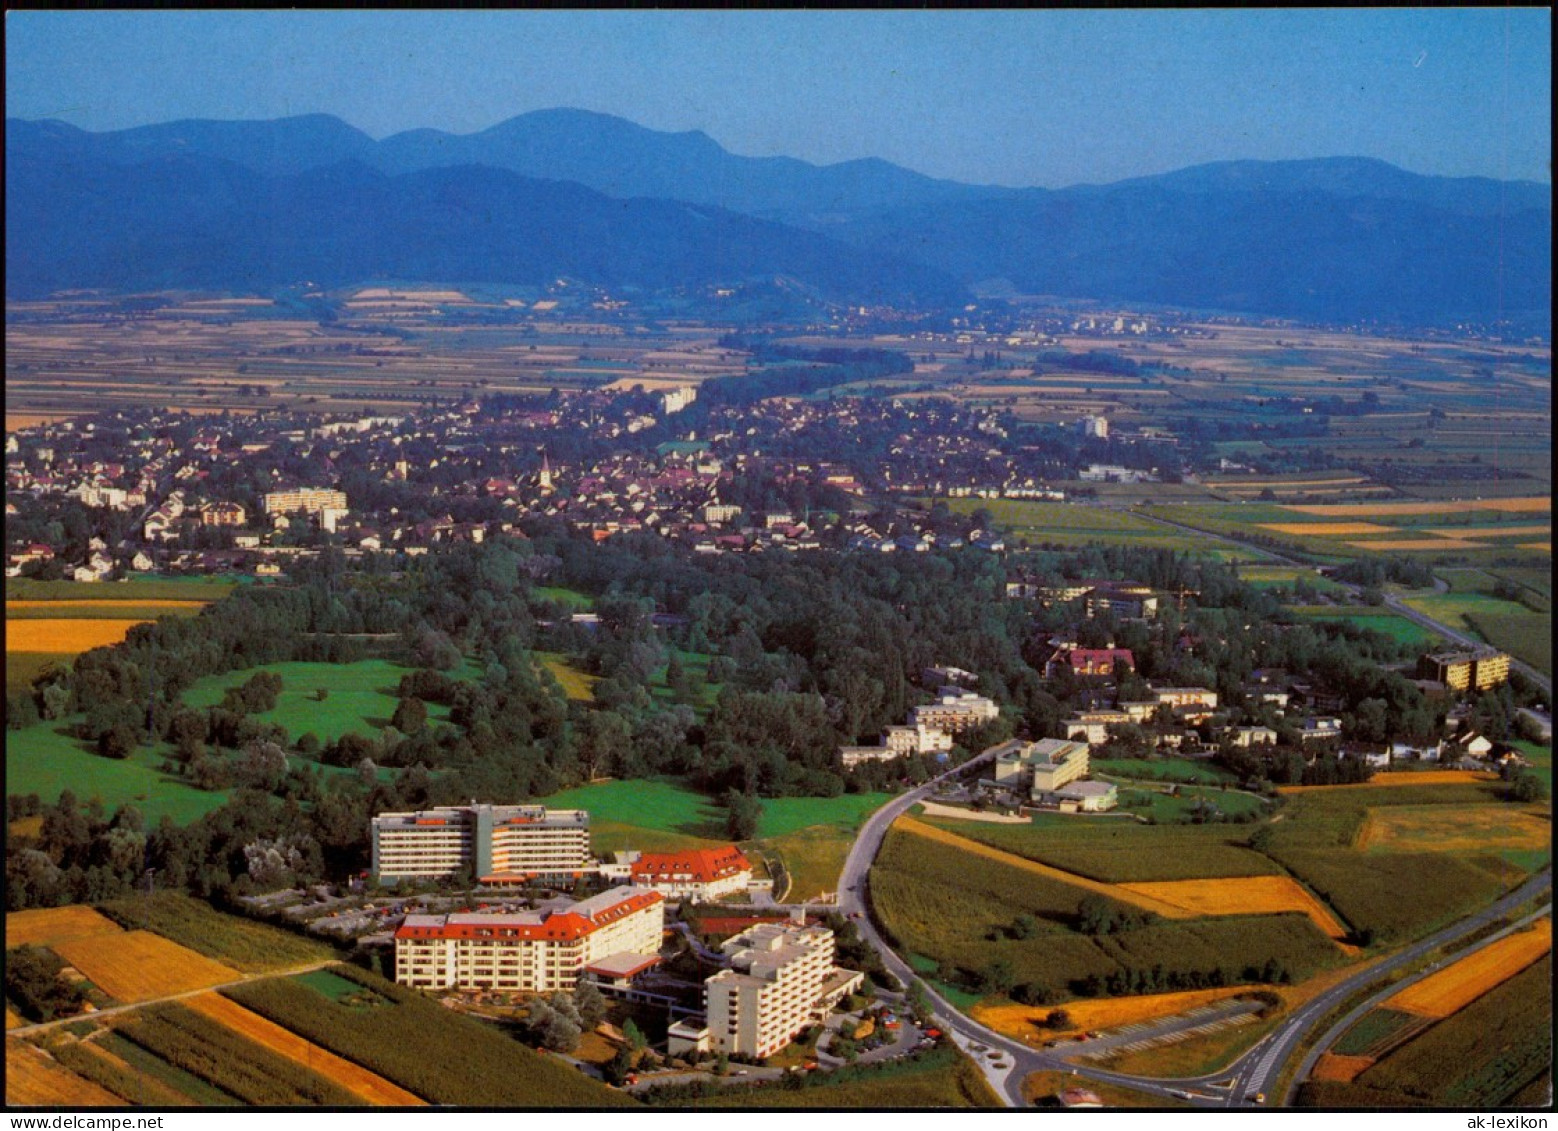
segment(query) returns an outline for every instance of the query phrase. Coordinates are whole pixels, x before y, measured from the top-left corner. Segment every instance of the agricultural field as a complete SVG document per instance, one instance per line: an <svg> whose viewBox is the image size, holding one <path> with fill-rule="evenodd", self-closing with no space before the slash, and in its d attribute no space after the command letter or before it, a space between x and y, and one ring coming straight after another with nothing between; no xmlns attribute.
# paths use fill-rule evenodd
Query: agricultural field
<svg viewBox="0 0 1558 1131"><path fill-rule="evenodd" d="M674 380L683 384L743 371L745 355L715 346L714 331L692 325L625 338L614 324L559 321L558 302L527 291L520 296L421 291L364 296L361 291L329 295L341 318L323 327L316 312L282 302L258 307L167 305L125 322L108 309L70 301L27 305L28 321L7 323L7 420L78 413L86 402L102 408L170 406L197 413L255 411L254 387L263 388L265 409L360 414L366 402L385 412L407 411L431 396L442 399L484 392L530 392ZM415 344L395 342L385 331L416 333Z"/></svg>
<svg viewBox="0 0 1558 1131"><path fill-rule="evenodd" d="M1283 819L1262 829L1263 851L1307 886L1356 931L1367 934L1374 943L1400 942L1419 937L1483 904L1524 877L1523 871L1486 857L1467 858L1455 852L1437 851L1374 853L1356 847L1374 811L1382 806L1439 804L1450 815L1458 804L1489 802L1497 797L1498 785L1454 783L1434 785L1377 785L1295 788L1282 812ZM1396 779L1438 775L1380 775Z"/></svg>
<svg viewBox="0 0 1558 1131"><path fill-rule="evenodd" d="M1551 951L1552 925L1550 918L1543 918L1529 929L1516 932L1477 950L1394 995L1385 1003L1385 1007L1404 1013L1437 1019L1452 1015Z"/></svg>
<svg viewBox="0 0 1558 1131"><path fill-rule="evenodd" d="M531 596L535 598L561 604L578 611L586 611L594 607L594 598L582 592L570 588L550 586L535 586L530 591Z"/></svg>
<svg viewBox="0 0 1558 1131"><path fill-rule="evenodd" d="M226 989L223 995L263 1017L431 1103L475 1107L603 1107L634 1106L632 1099L584 1076L562 1062L525 1047L482 1022L447 1010L424 996L352 967L336 967L334 971L383 997L385 1003L367 1006L342 1003L292 978L270 978Z"/></svg>
<svg viewBox="0 0 1558 1131"><path fill-rule="evenodd" d="M1193 919L1173 908L1176 918L1094 938L1075 931L1078 908L1089 889L1050 876L1036 866L998 853L987 858L924 836L901 820L891 829L869 878L873 913L904 954L917 957L922 973L939 969L943 983L949 970L981 971L1004 962L1016 983L1036 982L1064 994L1081 992L1079 984L1092 977L1103 979L1159 966L1166 971L1231 971L1224 984L1237 984L1243 971L1274 961L1296 978L1338 962L1341 953L1307 918L1293 914ZM1035 931L1023 938L1012 926L1020 914L1034 919Z"/></svg>
<svg viewBox="0 0 1558 1131"><path fill-rule="evenodd" d="M1170 1018L1199 1007L1237 997L1260 988L1251 984L1212 989L1066 1002L1065 1011L1073 1022L1069 1028L1058 1030L1043 1029L1046 1037L1067 1037L1089 1030L1099 1031ZM979 1003L969 1011L972 1019L1005 1035L1018 1039L1029 1039L1039 1032L1038 1026L1055 1007L991 1001Z"/></svg>
<svg viewBox="0 0 1558 1131"><path fill-rule="evenodd" d="M1238 574L1241 581L1257 589L1292 590L1299 581L1317 593L1333 595L1340 595L1348 592L1347 587L1326 577L1316 574L1313 570L1296 567L1252 564L1238 567Z"/></svg>
<svg viewBox="0 0 1558 1131"><path fill-rule="evenodd" d="M338 957L329 945L270 925L219 912L206 903L178 892L162 891L105 904L101 910L124 928L148 930L246 974L271 972Z"/></svg>
<svg viewBox="0 0 1558 1131"><path fill-rule="evenodd" d="M1369 852L1447 852L1470 857L1496 854L1515 861L1527 861L1550 855L1552 834L1550 810L1541 805L1523 806L1502 803L1464 806L1410 805L1373 808L1354 847Z"/></svg>
<svg viewBox="0 0 1558 1131"><path fill-rule="evenodd" d="M64 581L42 581L18 578L6 580L6 692L25 690L51 663L66 666L81 652L122 641L132 626L165 616L191 616L232 589L232 583L134 582L90 585Z"/></svg>
<svg viewBox="0 0 1558 1131"><path fill-rule="evenodd" d="M930 818L927 823L955 832L958 836L1103 883L1140 882L1279 874L1281 870L1266 857L1244 846L1249 834L1237 825L1144 825L1128 820L1093 820L1042 815L1026 825L998 825Z"/></svg>
<svg viewBox="0 0 1558 1131"><path fill-rule="evenodd" d="M1078 503L996 499L957 498L942 500L954 514L970 515L982 509L989 511L995 524L1014 543L1026 542L1033 546L1073 547L1094 544L1125 544L1187 551L1202 548L1193 535L1167 527L1124 509L1115 509Z"/></svg>
<svg viewBox="0 0 1558 1131"><path fill-rule="evenodd" d="M327 1065L303 1065L254 1041L225 1023L181 1004L165 1003L138 1010L114 1020L115 1031L154 1055L253 1106L278 1107L313 1106L342 1107L361 1103L355 1094L324 1074Z"/></svg>
<svg viewBox="0 0 1558 1131"><path fill-rule="evenodd" d="M24 945L48 946L74 938L96 935L119 933L121 926L92 908L80 905L42 909L7 913L5 917L5 946L7 950Z"/></svg>
<svg viewBox="0 0 1558 1131"><path fill-rule="evenodd" d="M294 741L307 732L328 743L351 731L374 737L389 724L399 702L394 693L402 676L413 670L394 663L377 659L344 664L312 662L284 662L204 677L183 693L184 705L199 710L219 705L228 689L238 687L261 670L281 675L283 686L274 709L253 715L258 720L280 724ZM427 704L429 723L447 718L448 708L439 704ZM322 688L328 693L322 702L315 695ZM467 673L457 671L449 674L456 679Z"/></svg>
<svg viewBox="0 0 1558 1131"><path fill-rule="evenodd" d="M1199 813L1206 814L1213 811L1235 820L1248 816L1259 816L1267 807L1267 803L1258 795L1234 789L1216 789L1179 786L1172 794L1161 788L1122 788L1119 792L1119 808L1159 824L1189 823Z"/></svg>
<svg viewBox="0 0 1558 1131"><path fill-rule="evenodd" d="M122 1106L125 1101L95 1083L80 1076L59 1064L41 1050L9 1036L5 1043L5 1099L7 1106L31 1107L35 1106L76 1107Z"/></svg>
<svg viewBox="0 0 1558 1131"><path fill-rule="evenodd" d="M1372 1009L1351 1026L1337 1041L1331 1051L1340 1056L1352 1058L1369 1058L1371 1064L1376 1053L1397 1042L1399 1035L1421 1025L1421 1018L1413 1014L1379 1006Z"/></svg>
<svg viewBox="0 0 1558 1131"><path fill-rule="evenodd" d="M146 618L126 618L95 616L88 618L47 618L13 619L7 612L6 647L8 653L44 653L52 655L72 655L122 642L132 627L146 622Z"/></svg>
<svg viewBox="0 0 1558 1131"><path fill-rule="evenodd" d="M1118 885L1124 890L1175 906L1198 915L1214 915L1295 912L1308 916L1316 926L1334 940L1344 941L1349 933L1322 904L1289 877L1265 875L1231 878L1124 884Z"/></svg>
<svg viewBox="0 0 1558 1131"><path fill-rule="evenodd" d="M131 579L123 582L86 584L70 581L47 581L25 578L9 578L4 580L4 596L8 607L15 602L52 601L72 603L84 600L104 600L123 603L174 601L208 603L220 600L238 586L236 582L218 577L202 578L158 578Z"/></svg>
<svg viewBox="0 0 1558 1131"><path fill-rule="evenodd" d="M379 1106L422 1106L425 1102L412 1093L353 1063L335 1055L217 994L207 993L189 999L188 1007L267 1050L324 1075L352 1094L354 1101Z"/></svg>
<svg viewBox="0 0 1558 1131"><path fill-rule="evenodd" d="M954 1048L937 1049L907 1061L808 1078L817 1081L799 1089L768 1087L726 1087L717 1095L693 1101L689 1106L701 1109L781 1108L858 1109L949 1109L994 1108L1002 1106L976 1066Z"/></svg>
<svg viewBox="0 0 1558 1131"><path fill-rule="evenodd" d="M120 1002L133 1003L239 980L242 976L238 971L147 931L136 930L77 937L54 943L51 949L109 996Z"/></svg>
<svg viewBox="0 0 1558 1131"><path fill-rule="evenodd" d="M1551 959L1550 954L1446 1019L1430 1026L1362 1072L1352 1083L1307 1083L1300 1094L1300 1105L1310 1107L1428 1107L1476 1110L1506 1106L1552 1068Z"/></svg>
<svg viewBox="0 0 1558 1131"><path fill-rule="evenodd" d="M72 1034L57 1029L38 1043L61 1065L135 1106L162 1108L193 1106L194 1099L108 1050L106 1042L101 1036L91 1040L78 1039Z"/></svg>

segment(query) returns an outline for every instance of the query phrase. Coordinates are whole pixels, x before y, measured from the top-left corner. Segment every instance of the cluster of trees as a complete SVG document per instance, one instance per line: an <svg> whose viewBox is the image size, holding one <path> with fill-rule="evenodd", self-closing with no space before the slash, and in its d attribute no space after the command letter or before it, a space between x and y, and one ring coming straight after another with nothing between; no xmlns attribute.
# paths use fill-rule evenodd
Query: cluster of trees
<svg viewBox="0 0 1558 1131"><path fill-rule="evenodd" d="M15 1004L27 1019L37 1022L47 1022L59 1017L67 1017L79 1012L86 995L79 985L66 982L60 977L64 962L48 949L30 945L23 945L6 951L4 984L7 1003Z"/></svg>

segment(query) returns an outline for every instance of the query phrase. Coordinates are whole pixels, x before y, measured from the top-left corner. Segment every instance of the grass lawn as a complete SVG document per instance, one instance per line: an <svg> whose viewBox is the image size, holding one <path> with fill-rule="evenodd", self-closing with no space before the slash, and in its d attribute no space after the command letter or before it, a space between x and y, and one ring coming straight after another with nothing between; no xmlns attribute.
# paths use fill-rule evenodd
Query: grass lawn
<svg viewBox="0 0 1558 1131"><path fill-rule="evenodd" d="M310 731L325 743L351 731L374 737L389 724L398 702L394 692L402 676L412 669L382 660L365 660L347 664L304 662L277 663L203 678L187 689L182 698L187 706L198 709L219 705L226 691L245 682L262 669L280 674L284 683L275 708L254 717L283 726L293 740ZM427 704L429 721L447 718L448 708L438 704ZM328 689L328 697L322 702L315 698L317 689Z"/></svg>
<svg viewBox="0 0 1558 1131"><path fill-rule="evenodd" d="M128 802L140 809L149 827L154 827L165 814L182 826L223 805L229 798L228 791L204 792L157 770L169 751L166 745L138 748L128 759L116 760L100 757L83 742L62 733L76 718L41 723L6 733L5 781L7 794L38 794L45 803L53 803L67 787L84 803L97 796L108 812Z"/></svg>
<svg viewBox="0 0 1558 1131"><path fill-rule="evenodd" d="M531 590L532 595L541 599L565 605L580 610L588 610L594 607L594 598L582 592L570 588L550 586L546 587L536 587Z"/></svg>
<svg viewBox="0 0 1558 1131"><path fill-rule="evenodd" d="M813 826L757 843L766 855L781 860L790 883L784 898L788 901L808 900L822 893L836 891L839 877L854 837L852 830L833 824Z"/></svg>
<svg viewBox="0 0 1558 1131"><path fill-rule="evenodd" d="M1102 758L1091 760L1090 765L1094 773L1120 777L1158 781L1216 785L1222 782L1235 782L1236 775L1210 762L1179 758L1129 759Z"/></svg>
<svg viewBox="0 0 1558 1131"><path fill-rule="evenodd" d="M1190 1104L1114 1084L1072 1076L1065 1072L1044 1070L1032 1073L1022 1081L1022 1095L1033 1106L1060 1109L1058 1094L1070 1087L1082 1087L1094 1092L1108 1108L1189 1108Z"/></svg>
<svg viewBox="0 0 1558 1131"><path fill-rule="evenodd" d="M1179 788L1175 797L1155 790L1125 789L1120 791L1121 808L1134 813L1149 816L1159 824L1190 823L1198 804L1214 806L1218 811L1230 816L1246 813L1260 813L1266 806L1257 796L1235 790L1228 791L1201 787Z"/></svg>
<svg viewBox="0 0 1558 1131"><path fill-rule="evenodd" d="M1453 592L1446 594L1431 594L1405 597L1404 603L1415 610L1450 626L1469 629L1474 627L1467 614L1534 618L1538 616L1518 603L1475 592Z"/></svg>
<svg viewBox="0 0 1558 1131"><path fill-rule="evenodd" d="M905 1061L806 1077L807 1086L801 1088L732 1086L716 1096L699 1099L691 1105L701 1108L741 1108L898 1109L990 1108L1002 1106L976 1066L955 1049L942 1048Z"/></svg>
<svg viewBox="0 0 1558 1131"><path fill-rule="evenodd" d="M573 666L564 654L552 652L535 652L535 656L541 663L557 680L568 699L577 701L594 702L594 685L600 681L600 677L589 674Z"/></svg>
<svg viewBox="0 0 1558 1131"><path fill-rule="evenodd" d="M1347 622L1360 628L1380 633L1400 642L1414 646L1429 647L1438 644L1442 638L1437 634L1400 615L1388 612L1361 611L1327 606L1293 606L1292 611L1297 615L1308 620Z"/></svg>
<svg viewBox="0 0 1558 1131"><path fill-rule="evenodd" d="M723 684L710 684L707 679L707 671L712 654L672 649L682 665L688 681L695 692L688 703L700 720L705 719L717 700ZM660 703L669 705L676 701L667 681L668 664L654 673L649 686L652 697Z"/></svg>
<svg viewBox="0 0 1558 1131"><path fill-rule="evenodd" d="M708 797L668 778L636 781L615 781L578 787L541 799L552 808L583 808L590 812L596 851L612 851L628 847L654 850L696 846L697 840L727 844L724 809ZM792 798L764 799L757 840L765 845L814 826L828 826L851 834L870 813L888 800L888 794L860 794L826 798ZM638 835L637 830L660 835L660 844L653 844L654 837ZM665 841L667 833L677 838L673 844ZM828 836L819 833L816 842L825 842Z"/></svg>

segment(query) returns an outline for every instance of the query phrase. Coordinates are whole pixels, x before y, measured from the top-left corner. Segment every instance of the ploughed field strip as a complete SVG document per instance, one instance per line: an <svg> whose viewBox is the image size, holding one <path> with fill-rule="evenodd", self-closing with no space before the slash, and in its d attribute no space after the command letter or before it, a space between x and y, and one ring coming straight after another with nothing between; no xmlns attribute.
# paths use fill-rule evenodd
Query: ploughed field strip
<svg viewBox="0 0 1558 1131"><path fill-rule="evenodd" d="M1483 771L1440 770L1418 772L1404 771L1376 773L1368 782L1344 785L1278 786L1278 792L1282 794L1320 793L1341 794L1347 791L1426 785L1487 783L1500 780L1499 774Z"/></svg>
<svg viewBox="0 0 1558 1131"><path fill-rule="evenodd" d="M1538 960L1550 951L1552 940L1551 918L1542 918L1531 930L1516 932L1474 952L1392 996L1385 1004L1392 1009L1434 1019L1450 1016Z"/></svg>
<svg viewBox="0 0 1558 1131"><path fill-rule="evenodd" d="M367 1103L378 1106L424 1106L426 1101L382 1077L303 1038L230 1000L215 993L203 993L185 1002L187 1007L205 1015L249 1040L303 1066L323 1074Z"/></svg>
<svg viewBox="0 0 1558 1131"><path fill-rule="evenodd" d="M123 929L116 923L89 907L77 905L67 907L40 909L8 913L5 917L5 945L7 950L24 945L51 945L73 938L98 935L123 933Z"/></svg>
<svg viewBox="0 0 1558 1131"><path fill-rule="evenodd" d="M1262 875L1232 878L1119 884L1118 888L1175 906L1197 915L1222 915L1297 911L1306 915L1326 934L1351 953L1357 950L1344 942L1349 932L1323 905L1301 886L1287 876Z"/></svg>
<svg viewBox="0 0 1558 1131"><path fill-rule="evenodd" d="M124 1106L124 1100L96 1084L61 1066L43 1051L17 1039L7 1038L6 1043L5 1070L5 1099L8 1106Z"/></svg>

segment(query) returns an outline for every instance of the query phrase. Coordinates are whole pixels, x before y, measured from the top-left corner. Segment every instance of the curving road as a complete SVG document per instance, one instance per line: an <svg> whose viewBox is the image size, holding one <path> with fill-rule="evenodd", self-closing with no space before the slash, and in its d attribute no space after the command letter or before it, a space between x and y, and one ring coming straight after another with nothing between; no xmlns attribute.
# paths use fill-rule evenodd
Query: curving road
<svg viewBox="0 0 1558 1131"><path fill-rule="evenodd" d="M1208 1016L1181 1017L1128 1035L1070 1044L1054 1051L1036 1049L991 1030L968 1017L922 982L936 1022L979 1066L997 1094L1008 1106L1025 1107L1020 1084L1030 1073L1046 1069L1125 1086L1150 1095L1204 1107L1238 1107L1255 1102L1257 1094L1271 1094L1281 1074L1318 1023L1355 994L1435 950L1486 925L1546 891L1552 885L1550 868L1483 910L1361 970L1300 1008L1232 1064L1208 1076L1174 1079L1138 1077L1072 1063L1068 1058L1093 1047L1097 1050L1207 1023ZM863 937L878 951L886 967L906 986L919 977L881 936L867 909L867 875L893 821L931 794L936 785L993 758L987 752L904 794L877 810L860 830L841 872L838 907L855 921ZM1303 1079L1310 1061L1305 1062L1290 1088Z"/></svg>

